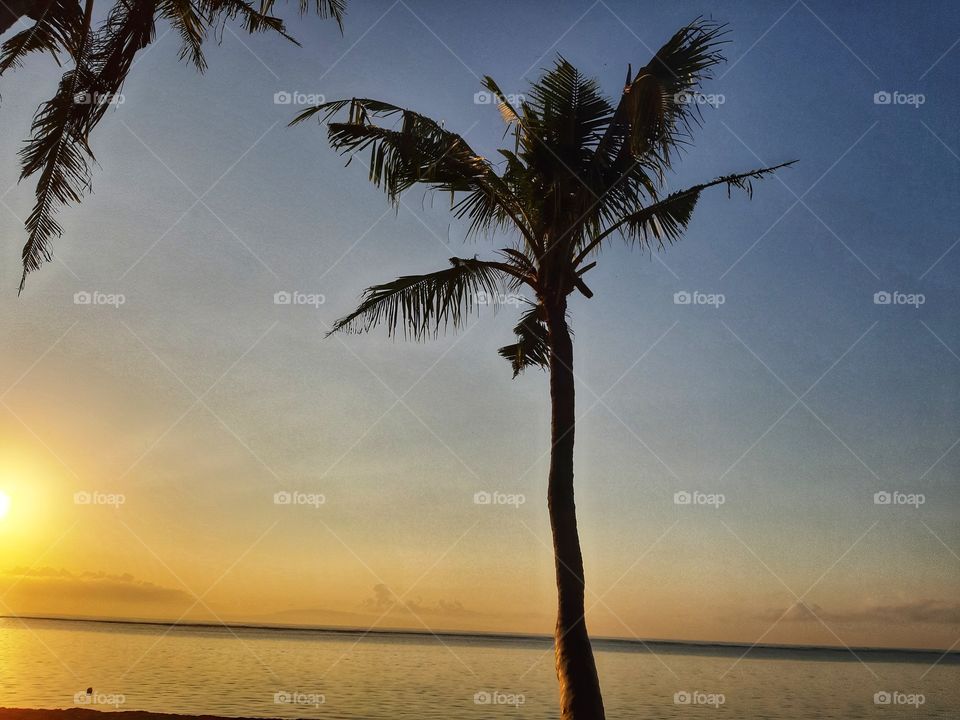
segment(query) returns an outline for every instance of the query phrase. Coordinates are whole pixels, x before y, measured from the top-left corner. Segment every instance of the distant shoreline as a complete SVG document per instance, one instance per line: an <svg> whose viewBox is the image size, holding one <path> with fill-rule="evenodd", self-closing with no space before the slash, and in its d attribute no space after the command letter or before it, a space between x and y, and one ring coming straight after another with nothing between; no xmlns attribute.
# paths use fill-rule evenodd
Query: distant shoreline
<svg viewBox="0 0 960 720"><path fill-rule="evenodd" d="M703 641L594 637L594 645L611 650L634 650L639 647L655 648L668 653L709 654L729 655L739 652L759 657L779 657L790 656L857 661L857 655L869 654L872 661L928 661L938 658L940 663L960 664L960 652L930 649L875 647L857 647ZM244 630L335 635L367 635L379 637L407 636L411 637L500 641L537 641L549 644L554 640L551 636L540 634L500 633L472 631L433 631L390 628L375 629L358 627L312 626L248 623L182 622L155 620L0 614L0 619L27 621L37 621L178 628L197 630Z"/></svg>

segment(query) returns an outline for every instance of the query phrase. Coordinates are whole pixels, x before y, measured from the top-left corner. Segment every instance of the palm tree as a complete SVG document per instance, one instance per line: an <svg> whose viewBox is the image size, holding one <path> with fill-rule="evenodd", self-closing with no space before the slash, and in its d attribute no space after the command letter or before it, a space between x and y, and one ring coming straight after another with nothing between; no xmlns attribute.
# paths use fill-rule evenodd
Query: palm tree
<svg viewBox="0 0 960 720"><path fill-rule="evenodd" d="M25 15L36 22L10 37L0 47L0 74L20 66L26 57L34 52L50 53L59 65L62 53L73 63L62 76L54 96L39 107L33 119L30 138L21 152L21 180L39 173L34 208L25 222L28 237L22 252L23 273L19 289L22 293L27 274L51 259L51 240L63 233L54 216L60 206L81 200L91 187L90 162L95 160L88 137L118 95L138 53L154 40L156 21L167 21L181 38L180 56L202 73L207 67L202 45L207 37L226 21L239 20L248 34L273 31L294 42L281 19L272 15L275 0L116 0L101 24L94 28L92 0L41 0L0 0L0 35ZM313 10L321 17L335 19L341 29L347 0L314 0ZM310 0L299 0L300 14L306 14L311 8Z"/></svg>
<svg viewBox="0 0 960 720"><path fill-rule="evenodd" d="M629 70L616 107L600 93L599 86L562 58L533 85L525 100L511 105L492 78L484 78L485 89L497 96L501 113L512 129L514 149L500 149L503 169L477 154L461 137L430 118L386 102L357 98L326 103L301 112L290 124L315 116L327 123L330 146L346 155L369 150L369 177L395 204L403 191L416 184L451 193L454 214L469 221L469 233L512 230L518 239L492 259L450 258L450 267L429 274L405 276L367 289L355 311L337 321L330 332L363 332L383 323L389 334L421 339L435 336L443 329L459 329L477 306L523 289L533 296L514 329L515 341L498 350L511 363L514 377L529 367L548 368L551 403L551 450L547 500L552 531L558 598L555 651L563 720L596 720L604 717L600 687L584 616L584 576L574 501L574 442L575 414L573 350L568 321L568 296L575 291L593 297L583 277L597 263L593 259L616 234L643 250L679 240L703 191L716 185L752 191L752 182L790 163L721 177L663 196L664 178L679 147L687 142L701 118L696 101L701 82L722 59L723 27L700 19L679 30L637 74ZM389 126L375 122L385 117L397 121ZM332 121L343 109L348 115L341 121Z"/></svg>

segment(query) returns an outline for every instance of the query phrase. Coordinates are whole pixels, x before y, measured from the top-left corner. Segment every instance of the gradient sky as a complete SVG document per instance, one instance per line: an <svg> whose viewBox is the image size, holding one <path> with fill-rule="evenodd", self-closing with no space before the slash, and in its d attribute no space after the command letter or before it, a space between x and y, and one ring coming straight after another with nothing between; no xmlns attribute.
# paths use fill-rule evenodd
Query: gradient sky
<svg viewBox="0 0 960 720"><path fill-rule="evenodd" d="M33 182L17 185L16 157L36 105L54 91L56 66L40 56L3 81L0 181L3 261L0 267L0 487L13 501L0 526L0 610L18 613L550 632L555 605L546 503L547 377L535 371L515 381L495 349L509 341L515 312L482 315L463 334L420 345L389 341L383 332L323 340L324 331L371 284L502 246L486 241L463 247L464 226L448 214L448 198L411 191L395 213L357 162L345 169L316 124L285 128L297 107L273 103L278 91L383 98L439 118L491 158L504 131L496 109L473 101L485 73L516 94L560 53L616 97L629 62L637 69L681 25L702 14L730 24L729 61L703 89L723 96L670 181L672 187L798 157L800 164L758 185L753 200L719 190L702 199L685 240L653 257L612 244L590 277L595 299L572 298L578 389L577 488L592 633L611 636L948 648L960 638L960 449L960 327L957 323L960 258L959 8L953 3L728 2L716 7L690 2L355 2L341 37L329 21L290 22L303 47L226 30L203 78L177 60L177 39L164 28L129 76L122 105L96 129L95 195L62 213L56 262L30 277L23 296L16 298L23 219L31 208ZM683 490L725 494L721 508L676 505L673 494ZM875 505L875 491L923 493L923 507ZM520 508L475 505L478 490L524 494ZM124 294L121 308L74 305L78 291ZM323 493L321 507L275 505L275 491ZM319 307L274 305L279 290L324 294ZM724 294L720 307L674 305L681 290ZM880 291L924 294L920 308L874 304ZM119 508L75 504L75 492L122 493ZM874 104L879 91L924 94L922 106Z"/></svg>

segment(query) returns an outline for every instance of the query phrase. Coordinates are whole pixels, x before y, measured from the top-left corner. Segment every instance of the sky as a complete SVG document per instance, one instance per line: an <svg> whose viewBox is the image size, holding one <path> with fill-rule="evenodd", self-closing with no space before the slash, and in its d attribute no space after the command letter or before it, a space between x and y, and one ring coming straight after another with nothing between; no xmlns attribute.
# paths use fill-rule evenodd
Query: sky
<svg viewBox="0 0 960 720"><path fill-rule="evenodd" d="M702 89L713 101L668 185L674 189L726 173L797 159L798 164L756 185L753 199L719 190L703 197L683 241L653 256L612 243L590 275L595 298L572 297L578 408L575 486L587 580L588 628L600 636L948 649L960 639L960 437L960 282L960 134L957 130L960 10L954 3L693 2L400 2L350 2L343 37L331 21L289 19L302 47L228 27L207 49L210 68L202 77L178 60L177 38L162 25L91 142L98 159L92 196L63 212L55 262L33 275L18 298L19 259L34 183L19 183L16 157L36 106L54 91L58 68L41 56L2 80L0 149L0 489L11 503L0 523L0 612L20 614L550 633L556 593L545 499L549 423L546 375L535 370L515 380L495 349L510 341L516 310L480 314L462 333L419 344L391 341L383 333L323 338L333 321L352 309L364 287L504 246L509 237L463 242L465 226L451 217L448 198L411 190L396 209L367 180L361 159L345 168L316 123L286 128L305 96L378 98L419 110L461 133L480 154L494 158L505 129L495 107L474 98L486 73L507 93L520 93L560 54L617 97L629 62L636 70L682 25L701 15L729 24L728 61ZM314 296L316 304L276 304L278 291ZM99 304L79 304L76 293L98 293Z"/></svg>

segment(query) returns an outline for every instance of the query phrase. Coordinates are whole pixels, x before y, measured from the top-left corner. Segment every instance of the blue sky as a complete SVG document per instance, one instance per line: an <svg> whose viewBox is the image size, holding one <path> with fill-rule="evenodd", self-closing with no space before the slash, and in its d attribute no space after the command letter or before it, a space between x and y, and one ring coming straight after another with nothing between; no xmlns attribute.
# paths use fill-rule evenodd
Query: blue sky
<svg viewBox="0 0 960 720"><path fill-rule="evenodd" d="M442 120L487 157L494 157L504 129L495 107L473 102L485 73L516 94L560 53L615 97L630 62L636 70L681 25L700 15L730 24L728 62L703 89L719 97L669 181L674 189L722 174L798 158L799 164L756 186L753 200L719 190L702 199L685 240L654 257L612 243L590 276L596 298L572 300L579 410L576 482L588 579L609 592L592 622L603 634L755 640L783 610L802 600L837 622L782 621L766 640L949 647L958 634L958 511L960 348L958 305L960 138L957 131L960 12L952 3L604 3L353 2L341 37L331 22L290 19L302 47L229 29L207 49L211 68L203 78L177 60L177 40L163 26L124 87L124 103L96 129L94 195L60 215L66 236L54 246L58 261L30 276L23 297L14 296L32 183L16 185L16 156L34 109L53 89L57 69L41 57L4 80L0 176L3 244L0 387L4 452L11 466L43 468L28 483L14 470L6 482L44 486L47 520L7 565L31 566L74 516L76 541L51 551L42 564L74 570L124 572L163 585L201 590L270 527L278 510L264 498L280 488L316 489L328 498L321 517L285 514L211 595L212 612L238 618L254 611L236 596L259 576L273 579L277 593L258 588L258 606L359 613L374 584L412 592L426 603L461 602L478 628L549 629L552 572L544 503L548 422L545 375L535 372L514 381L495 349L510 340L511 312L481 317L463 334L420 345L391 342L383 334L322 340L323 330L352 307L365 286L503 246L483 240L463 247L464 226L448 214L449 198L410 191L396 211L368 181L360 161L345 169L315 124L285 128L297 107L273 103L277 92L384 98ZM130 500L120 511L93 516L57 502L79 488L122 491ZM472 504L474 491L525 493L520 510L488 513ZM683 489L725 494L720 509L676 506L672 496ZM925 494L921 508L876 506L872 494L884 490ZM125 295L118 309L74 305L73 294L83 290ZM320 308L276 306L277 290L324 294ZM723 294L720 308L674 304L675 292ZM877 291L923 295L921 306L874 304ZM949 622L916 621L916 608L946 602ZM922 105L874 103L881 92L923 95ZM516 618L510 594L543 616ZM432 626L465 624L438 611ZM302 580L306 597L289 599Z"/></svg>

